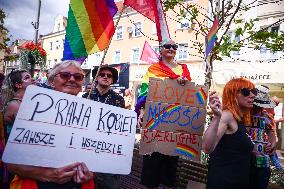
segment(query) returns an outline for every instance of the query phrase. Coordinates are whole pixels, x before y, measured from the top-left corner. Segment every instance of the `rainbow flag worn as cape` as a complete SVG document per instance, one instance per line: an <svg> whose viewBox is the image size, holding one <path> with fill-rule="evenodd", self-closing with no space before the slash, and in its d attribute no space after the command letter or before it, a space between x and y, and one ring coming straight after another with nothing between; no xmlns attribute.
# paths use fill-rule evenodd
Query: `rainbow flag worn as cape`
<svg viewBox="0 0 284 189"><path fill-rule="evenodd" d="M180 64L182 67L182 73L178 73L178 74L175 73L167 66L161 61L157 62L159 63L154 64L149 67L147 72L144 76L142 83L140 94L139 94L135 108L135 110L139 115L141 107L145 107L143 106L145 105L148 92L148 88L149 80L150 77L158 78L162 79L167 78L176 79L181 76L185 77L186 78L190 81L191 81L190 73L186 65L184 64Z"/></svg>
<svg viewBox="0 0 284 189"><path fill-rule="evenodd" d="M104 50L108 45L111 38L115 31L114 27L113 18L117 11L117 7L113 0L70 0L68 15L68 20L66 29L66 33L64 45L63 60L83 60L90 54Z"/></svg>

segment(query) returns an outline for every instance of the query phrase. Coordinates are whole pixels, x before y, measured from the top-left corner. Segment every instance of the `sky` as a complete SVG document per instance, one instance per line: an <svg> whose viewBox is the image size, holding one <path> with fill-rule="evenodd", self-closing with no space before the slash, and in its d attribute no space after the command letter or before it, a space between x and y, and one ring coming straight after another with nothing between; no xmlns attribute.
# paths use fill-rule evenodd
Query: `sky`
<svg viewBox="0 0 284 189"><path fill-rule="evenodd" d="M15 41L15 39L21 39L34 40L35 31L33 26L30 22L36 22L37 13L38 5L39 0L0 0L0 7L4 10L6 14L5 25L8 30L11 37L11 42ZM39 25L39 34L47 34L52 32L55 18L60 14L67 17L69 0L41 0L40 24Z"/></svg>

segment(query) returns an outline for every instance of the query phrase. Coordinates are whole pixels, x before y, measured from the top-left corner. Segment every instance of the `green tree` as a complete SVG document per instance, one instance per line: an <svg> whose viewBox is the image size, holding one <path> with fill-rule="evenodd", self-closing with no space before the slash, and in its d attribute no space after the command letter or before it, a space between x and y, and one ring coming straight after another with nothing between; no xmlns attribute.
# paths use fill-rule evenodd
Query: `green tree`
<svg viewBox="0 0 284 189"><path fill-rule="evenodd" d="M7 38L8 34L8 29L4 26L4 22L6 17L5 11L4 13L3 9L0 9L0 35L2 39L0 39L0 50L6 49L7 45L7 42L10 40L8 36Z"/></svg>
<svg viewBox="0 0 284 189"><path fill-rule="evenodd" d="M193 32L196 37L196 41L192 41L192 44L198 51L199 56L205 60L205 44L198 39L205 39L210 29L208 26L207 21L211 25L216 18L219 22L217 33L217 39L214 47L209 56L208 61L209 66L206 71L205 84L206 86L210 87L212 78L213 64L213 60L222 60L223 56L231 57L231 52L235 51L239 51L241 47L248 46L257 50L264 46L272 51L272 52L284 50L284 34L271 31L269 31L270 26L269 26L258 31L255 31L254 25L259 19L253 19L247 22L242 17L243 13L256 6L262 6L258 4L256 0L249 4L245 5L242 0L233 1L231 0L226 1L214 0L209 0L210 11L205 8L198 5L193 2L189 3L185 3L184 0L168 0L163 2L164 6L166 10L173 10L176 14L179 20L184 19L188 19L194 26ZM228 32L233 23L237 26L235 33L235 38L244 38L241 40L232 40ZM277 21L274 25L283 22L283 19ZM205 20L199 20L202 16ZM192 15L189 17L186 15Z"/></svg>

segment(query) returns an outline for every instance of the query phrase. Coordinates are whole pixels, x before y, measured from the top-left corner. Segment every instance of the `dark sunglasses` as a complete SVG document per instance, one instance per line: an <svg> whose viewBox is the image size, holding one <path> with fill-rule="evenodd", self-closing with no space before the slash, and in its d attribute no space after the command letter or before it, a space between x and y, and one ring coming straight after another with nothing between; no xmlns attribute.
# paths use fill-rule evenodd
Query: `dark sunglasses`
<svg viewBox="0 0 284 189"><path fill-rule="evenodd" d="M165 44L162 46L166 49L169 49L174 48L172 49L177 50L178 46L179 45L173 44Z"/></svg>
<svg viewBox="0 0 284 189"><path fill-rule="evenodd" d="M54 76L59 75L60 77L60 78L66 81L70 80L70 79L73 75L74 80L77 81L82 81L84 79L84 75L80 73L76 73L72 74L69 72L60 72L58 73Z"/></svg>
<svg viewBox="0 0 284 189"><path fill-rule="evenodd" d="M246 88L242 88L240 91L242 95L246 97L250 95L250 92L254 94L256 97L258 90L256 88L250 89Z"/></svg>
<svg viewBox="0 0 284 189"><path fill-rule="evenodd" d="M105 77L106 76L108 78L112 78L113 77L112 74L106 73L99 73L100 78L101 77Z"/></svg>

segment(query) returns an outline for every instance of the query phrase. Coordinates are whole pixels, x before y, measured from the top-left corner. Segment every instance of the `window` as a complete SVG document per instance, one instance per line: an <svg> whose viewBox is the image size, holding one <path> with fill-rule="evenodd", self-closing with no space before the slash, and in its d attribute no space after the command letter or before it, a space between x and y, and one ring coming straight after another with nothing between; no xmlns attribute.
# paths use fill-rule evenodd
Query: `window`
<svg viewBox="0 0 284 189"><path fill-rule="evenodd" d="M270 51L270 58L275 59L279 58L278 57L278 53L276 52L274 52ZM272 27L271 28L271 32L276 33L280 32L279 31L279 26L274 26Z"/></svg>
<svg viewBox="0 0 284 189"><path fill-rule="evenodd" d="M48 68L52 67L51 66L51 60L48 60Z"/></svg>
<svg viewBox="0 0 284 189"><path fill-rule="evenodd" d="M65 39L63 39L62 42L63 46L61 47L64 47L65 41Z"/></svg>
<svg viewBox="0 0 284 189"><path fill-rule="evenodd" d="M234 39L237 43L240 42L240 35L234 38ZM232 51L232 54L235 55L240 55L240 52L238 51Z"/></svg>
<svg viewBox="0 0 284 189"><path fill-rule="evenodd" d="M56 64L57 63L57 59L54 59L54 63Z"/></svg>
<svg viewBox="0 0 284 189"><path fill-rule="evenodd" d="M136 49L132 49L132 61L133 63L137 63L139 60L139 48L134 48Z"/></svg>
<svg viewBox="0 0 284 189"><path fill-rule="evenodd" d="M178 23L177 29L181 29L181 30L185 29L189 29L191 24L191 20L192 16L190 15L193 13L187 13L184 18L183 16Z"/></svg>
<svg viewBox="0 0 284 189"><path fill-rule="evenodd" d="M232 43L236 42L237 44L240 40L240 35L236 37L235 34L235 32L229 32L228 35L230 39L231 44ZM231 54L234 55L239 55L240 54L239 51L232 51Z"/></svg>
<svg viewBox="0 0 284 189"><path fill-rule="evenodd" d="M267 49L265 45L262 45L260 48L260 57L262 58L266 58L267 54Z"/></svg>
<svg viewBox="0 0 284 189"><path fill-rule="evenodd" d="M271 28L271 32L273 32L278 33L279 29L279 26L274 26L272 27Z"/></svg>
<svg viewBox="0 0 284 189"><path fill-rule="evenodd" d="M54 43L50 42L50 50L54 49L53 48L53 44Z"/></svg>
<svg viewBox="0 0 284 189"><path fill-rule="evenodd" d="M134 37L141 36L141 30L142 26L141 22L137 22L136 24L135 22L134 36Z"/></svg>
<svg viewBox="0 0 284 189"><path fill-rule="evenodd" d="M55 44L55 48L58 50L60 47L59 41L57 40Z"/></svg>
<svg viewBox="0 0 284 189"><path fill-rule="evenodd" d="M117 40L122 39L123 30L122 26L118 26L116 29L116 38Z"/></svg>
<svg viewBox="0 0 284 189"><path fill-rule="evenodd" d="M268 58L277 59L278 57L278 52L273 52L270 50L264 45L263 44L260 48L260 58L264 59ZM278 33L279 31L279 26L274 26L270 28L266 31Z"/></svg>
<svg viewBox="0 0 284 189"><path fill-rule="evenodd" d="M180 21L178 24L178 29L189 29L190 25L190 21L186 18L185 18L181 20Z"/></svg>
<svg viewBox="0 0 284 189"><path fill-rule="evenodd" d="M178 52L178 60L187 60L188 58L188 44L186 43L181 43L180 45L179 43Z"/></svg>
<svg viewBox="0 0 284 189"><path fill-rule="evenodd" d="M120 50L118 50L114 52L114 63L120 63L121 55L121 54Z"/></svg>
<svg viewBox="0 0 284 189"><path fill-rule="evenodd" d="M60 31L60 23L58 23L57 30L58 31Z"/></svg>

